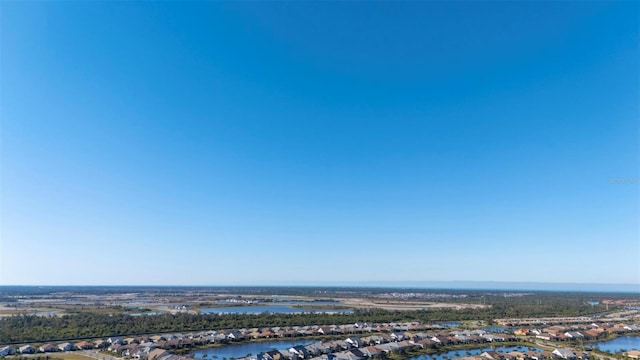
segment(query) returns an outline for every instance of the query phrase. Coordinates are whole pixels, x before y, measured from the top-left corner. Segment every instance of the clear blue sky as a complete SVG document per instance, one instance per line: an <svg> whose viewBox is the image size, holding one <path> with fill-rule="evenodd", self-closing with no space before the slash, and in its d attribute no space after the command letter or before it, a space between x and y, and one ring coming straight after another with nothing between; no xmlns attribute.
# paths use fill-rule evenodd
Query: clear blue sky
<svg viewBox="0 0 640 360"><path fill-rule="evenodd" d="M639 6L637 2L238 2L5 2L0 3L1 57L1 213L0 284L279 284L358 283L376 281L518 281L639 284L640 280L639 209Z"/></svg>

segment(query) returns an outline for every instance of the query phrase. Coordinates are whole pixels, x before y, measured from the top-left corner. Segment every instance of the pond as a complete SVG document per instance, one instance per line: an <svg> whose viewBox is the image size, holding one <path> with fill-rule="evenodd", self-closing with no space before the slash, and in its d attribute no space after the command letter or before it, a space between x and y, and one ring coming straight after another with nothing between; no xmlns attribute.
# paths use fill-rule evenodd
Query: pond
<svg viewBox="0 0 640 360"><path fill-rule="evenodd" d="M634 349L640 350L640 336L623 336L612 340L600 342L593 344L593 347L598 349L601 351L614 353L620 351L626 351Z"/></svg>
<svg viewBox="0 0 640 360"><path fill-rule="evenodd" d="M193 359L201 359L205 358L210 359L237 358L244 357L248 354L256 355L261 352L265 352L275 349L279 350L288 349L299 344L305 346L318 341L311 340L275 340L277 341L248 343L236 345L230 345L222 347L199 350L193 352Z"/></svg>

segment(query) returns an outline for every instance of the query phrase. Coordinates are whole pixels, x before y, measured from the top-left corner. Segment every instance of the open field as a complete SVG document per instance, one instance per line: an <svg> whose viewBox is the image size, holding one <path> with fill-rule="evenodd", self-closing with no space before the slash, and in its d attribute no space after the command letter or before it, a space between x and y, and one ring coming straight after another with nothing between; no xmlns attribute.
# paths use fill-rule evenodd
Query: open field
<svg viewBox="0 0 640 360"><path fill-rule="evenodd" d="M387 310L398 311L424 310L433 309L453 309L457 310L468 309L479 309L491 307L490 305L459 303L429 302L419 301L386 300L351 298L349 299L342 299L342 303L346 306L368 309L375 308Z"/></svg>
<svg viewBox="0 0 640 360"><path fill-rule="evenodd" d="M56 353L51 357L66 360L93 360L94 358L86 356L81 353L77 352L65 352L63 353Z"/></svg>

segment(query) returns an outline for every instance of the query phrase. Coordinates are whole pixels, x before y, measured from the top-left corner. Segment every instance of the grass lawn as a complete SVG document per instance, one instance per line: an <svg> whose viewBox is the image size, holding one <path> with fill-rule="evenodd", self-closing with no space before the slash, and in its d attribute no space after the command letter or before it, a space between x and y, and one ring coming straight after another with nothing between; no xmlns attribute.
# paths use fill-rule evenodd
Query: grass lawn
<svg viewBox="0 0 640 360"><path fill-rule="evenodd" d="M48 359L55 360L53 359L72 360L95 360L95 359L84 355L80 353L72 353L68 352L70 353L55 353L50 355Z"/></svg>

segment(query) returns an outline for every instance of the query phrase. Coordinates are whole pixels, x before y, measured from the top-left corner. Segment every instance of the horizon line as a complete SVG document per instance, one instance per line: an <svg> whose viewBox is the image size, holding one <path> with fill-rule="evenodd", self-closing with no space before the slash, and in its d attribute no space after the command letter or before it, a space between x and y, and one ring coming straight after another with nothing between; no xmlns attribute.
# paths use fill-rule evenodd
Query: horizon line
<svg viewBox="0 0 640 360"><path fill-rule="evenodd" d="M452 280L448 281L363 281L343 282L287 283L253 284L249 283L239 284L1 284L0 288L7 287L171 287L178 288L182 287L217 288L231 287L236 288L257 288L261 287L270 288L286 287L305 288L311 287L332 288L365 288L394 289L475 290L526 291L583 292L640 292L640 284L628 283L596 283L562 282L528 282L506 281L479 281ZM558 288L566 285L568 289ZM586 288L575 288L581 286Z"/></svg>

